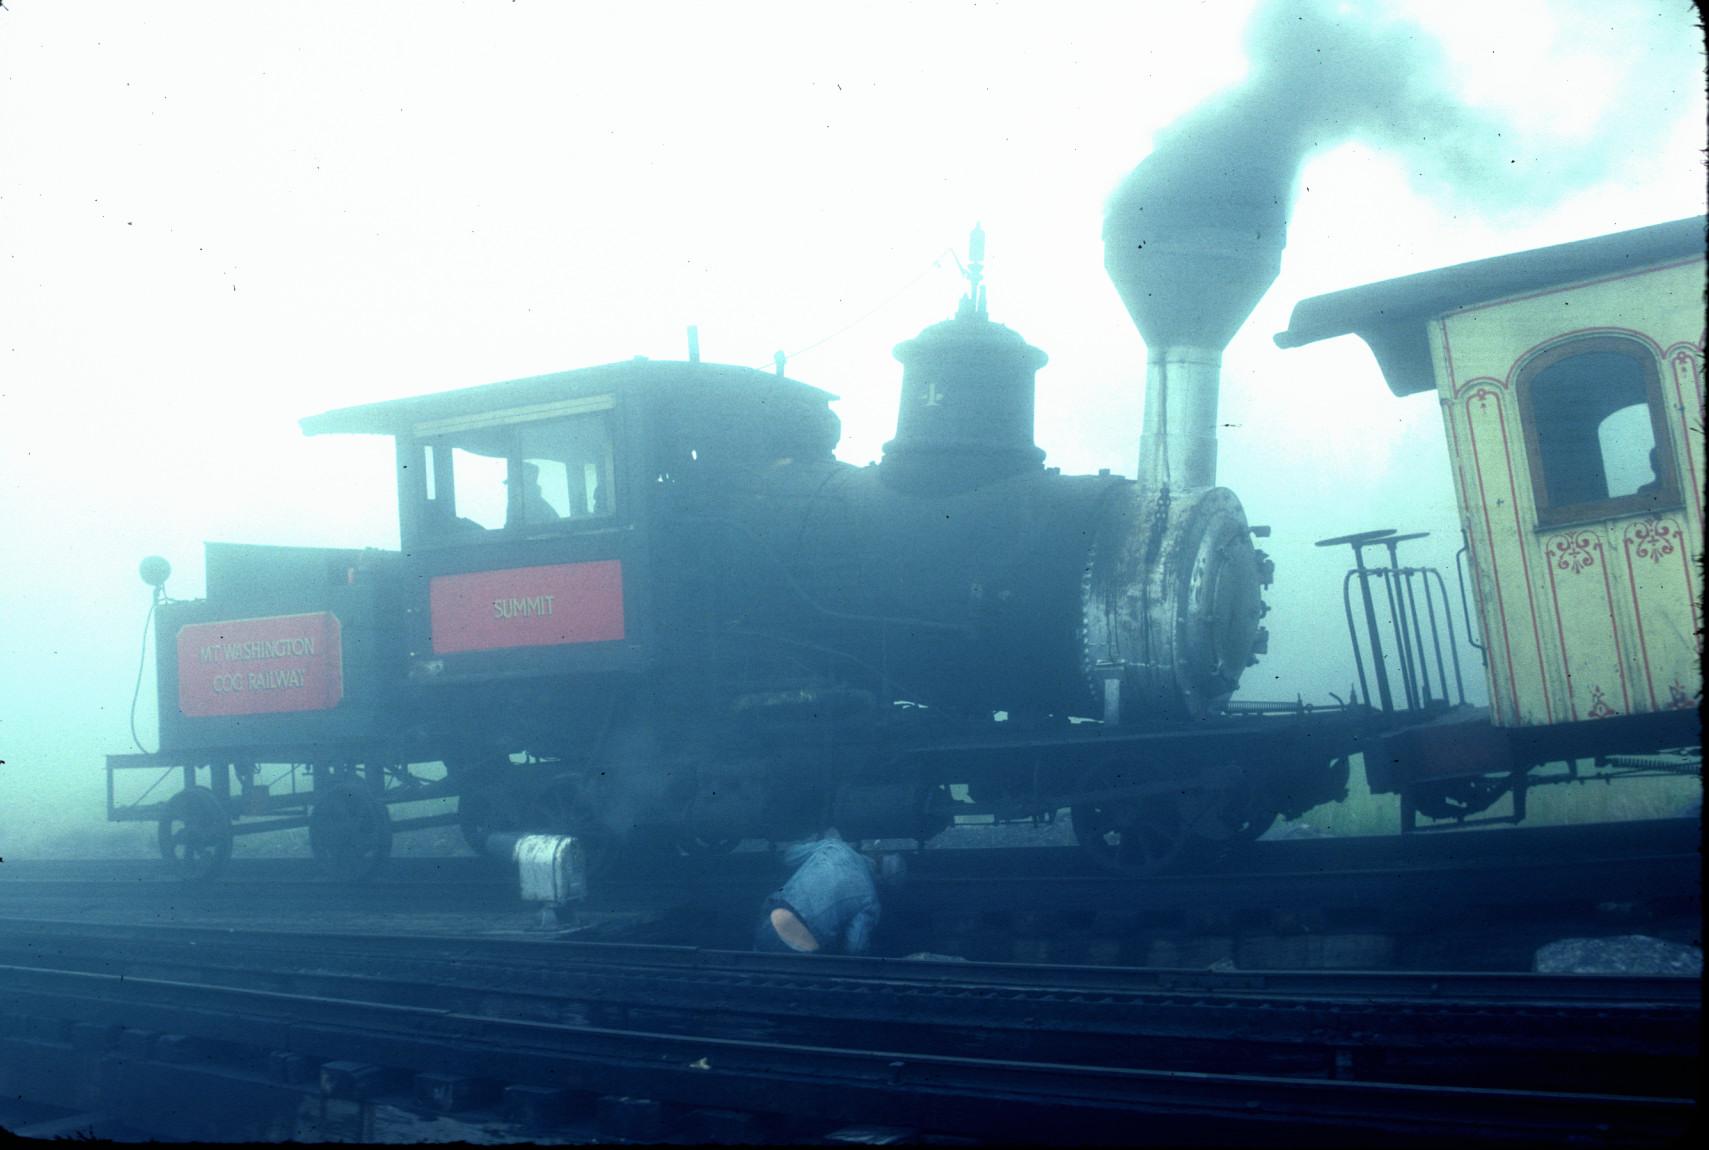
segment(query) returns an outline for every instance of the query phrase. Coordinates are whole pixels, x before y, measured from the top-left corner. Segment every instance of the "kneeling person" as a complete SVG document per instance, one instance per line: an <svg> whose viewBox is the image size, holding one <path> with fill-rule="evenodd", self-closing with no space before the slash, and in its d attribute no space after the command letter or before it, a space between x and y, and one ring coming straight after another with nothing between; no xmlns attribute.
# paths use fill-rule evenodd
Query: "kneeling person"
<svg viewBox="0 0 1709 1150"><path fill-rule="evenodd" d="M768 898L756 932L755 949L764 952L812 953L829 950L850 954L866 953L881 910L877 884L899 879L903 860L897 856L886 856L881 863L853 849L831 828L822 838L798 844L785 851L784 862L796 869L788 881Z"/></svg>

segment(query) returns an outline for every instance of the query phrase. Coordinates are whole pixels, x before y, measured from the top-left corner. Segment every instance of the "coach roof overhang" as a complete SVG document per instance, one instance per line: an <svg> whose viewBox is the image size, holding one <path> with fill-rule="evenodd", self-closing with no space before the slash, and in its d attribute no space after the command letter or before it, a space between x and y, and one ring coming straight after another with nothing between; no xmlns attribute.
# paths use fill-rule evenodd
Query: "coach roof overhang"
<svg viewBox="0 0 1709 1150"><path fill-rule="evenodd" d="M1462 310L1532 291L1600 279L1682 259L1705 256L1705 216L1696 216L1629 231L1466 263L1305 299L1293 308L1289 328L1273 337L1278 347L1291 348L1350 333L1359 335L1370 346L1394 394L1405 395L1434 388L1427 332L1428 321Z"/></svg>
<svg viewBox="0 0 1709 1150"><path fill-rule="evenodd" d="M778 399L796 403L833 400L837 397L807 384L753 368L696 362L639 359L333 410L299 420L304 434L352 433L409 435L419 424L504 410L548 405L600 393L620 392L638 386L688 387L754 403Z"/></svg>

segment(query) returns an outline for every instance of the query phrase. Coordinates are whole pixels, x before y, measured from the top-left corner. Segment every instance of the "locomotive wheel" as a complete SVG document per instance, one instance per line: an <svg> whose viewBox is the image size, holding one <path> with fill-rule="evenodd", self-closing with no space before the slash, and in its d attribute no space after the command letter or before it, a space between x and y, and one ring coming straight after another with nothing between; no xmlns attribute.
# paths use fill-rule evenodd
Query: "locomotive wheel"
<svg viewBox="0 0 1709 1150"><path fill-rule="evenodd" d="M1263 802L1247 788L1237 786L1209 811L1207 816L1194 829L1196 834L1213 842L1230 846L1252 842L1265 833L1278 819L1279 813Z"/></svg>
<svg viewBox="0 0 1709 1150"><path fill-rule="evenodd" d="M230 816L225 806L212 791L202 787L189 787L174 796L159 824L158 840L161 856L178 876L187 880L204 880L212 878L223 869L231 854L233 835Z"/></svg>
<svg viewBox="0 0 1709 1150"><path fill-rule="evenodd" d="M677 853L685 857L708 857L729 854L743 841L739 838L707 838L689 833L685 833L675 841Z"/></svg>
<svg viewBox="0 0 1709 1150"><path fill-rule="evenodd" d="M1098 865L1121 875L1139 876L1161 873L1180 860L1195 835L1180 798L1166 793L1096 805L1085 805L1072 807L1073 829L1078 843Z"/></svg>
<svg viewBox="0 0 1709 1150"><path fill-rule="evenodd" d="M309 814L309 836L311 852L319 865L331 877L342 882L359 882L372 877L390 856L392 844L392 834L388 812L384 804L360 784L346 783L334 787L316 801Z"/></svg>
<svg viewBox="0 0 1709 1150"><path fill-rule="evenodd" d="M476 790L459 794L457 811L460 829L468 846L478 854L484 854L488 837L492 834L518 830L519 820L513 806L501 795L489 790Z"/></svg>
<svg viewBox="0 0 1709 1150"><path fill-rule="evenodd" d="M608 873L614 863L618 845L617 837L600 822L586 798L582 784L574 776L560 776L552 781L539 793L526 816L520 820L524 828L571 836L581 841L585 863L591 876Z"/></svg>

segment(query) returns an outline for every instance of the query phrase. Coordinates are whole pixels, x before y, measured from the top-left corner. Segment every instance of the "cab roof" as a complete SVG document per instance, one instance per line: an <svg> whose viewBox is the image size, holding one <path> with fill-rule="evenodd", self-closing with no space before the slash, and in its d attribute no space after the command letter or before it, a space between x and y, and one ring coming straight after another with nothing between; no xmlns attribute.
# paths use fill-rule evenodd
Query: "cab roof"
<svg viewBox="0 0 1709 1150"><path fill-rule="evenodd" d="M1606 278L1673 261L1704 256L1706 217L1696 216L1623 232L1466 263L1304 299L1294 307L1288 329L1273 338L1278 347L1291 348L1350 333L1363 337L1376 356L1392 391L1401 396L1434 388L1426 325L1432 319L1528 292Z"/></svg>
<svg viewBox="0 0 1709 1150"><path fill-rule="evenodd" d="M556 402L596 394L656 388L690 389L709 398L739 405L782 401L786 403L827 403L837 396L795 380L753 368L699 362L655 361L640 357L627 361L452 390L425 395L336 409L299 420L304 434L354 433L408 436L420 423Z"/></svg>

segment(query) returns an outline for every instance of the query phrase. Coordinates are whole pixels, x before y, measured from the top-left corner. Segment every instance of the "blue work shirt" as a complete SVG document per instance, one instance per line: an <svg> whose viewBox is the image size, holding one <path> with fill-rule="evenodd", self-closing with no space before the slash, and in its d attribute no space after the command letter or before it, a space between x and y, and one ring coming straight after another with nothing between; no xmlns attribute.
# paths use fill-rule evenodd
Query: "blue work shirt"
<svg viewBox="0 0 1709 1150"><path fill-rule="evenodd" d="M791 846L784 854L785 863L796 868L789 880L768 901L768 906L786 905L804 924L824 950L840 946L845 953L860 954L868 949L871 932L879 920L880 908L873 863L839 838L828 837Z"/></svg>

